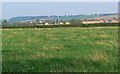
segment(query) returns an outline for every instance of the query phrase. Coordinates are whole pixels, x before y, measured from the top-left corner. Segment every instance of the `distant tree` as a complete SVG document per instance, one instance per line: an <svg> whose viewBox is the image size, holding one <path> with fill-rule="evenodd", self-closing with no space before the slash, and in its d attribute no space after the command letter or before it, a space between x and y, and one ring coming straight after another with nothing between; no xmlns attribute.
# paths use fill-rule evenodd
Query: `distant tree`
<svg viewBox="0 0 120 74"><path fill-rule="evenodd" d="M69 21L71 25L82 25L82 21L78 19L73 19Z"/></svg>
<svg viewBox="0 0 120 74"><path fill-rule="evenodd" d="M54 25L55 25L55 21L53 20L49 20L48 23Z"/></svg>
<svg viewBox="0 0 120 74"><path fill-rule="evenodd" d="M59 24L59 20L56 20L56 24Z"/></svg>
<svg viewBox="0 0 120 74"><path fill-rule="evenodd" d="M114 21L116 18L113 18Z"/></svg>
<svg viewBox="0 0 120 74"><path fill-rule="evenodd" d="M35 21L35 25L33 26L38 27L39 27L40 21L39 23L39 19L36 19Z"/></svg>
<svg viewBox="0 0 120 74"><path fill-rule="evenodd" d="M37 24L39 24L39 19L36 19L35 22Z"/></svg>
<svg viewBox="0 0 120 74"><path fill-rule="evenodd" d="M10 26L9 25L8 23L7 20L3 20L2 23L2 27Z"/></svg>
<svg viewBox="0 0 120 74"><path fill-rule="evenodd" d="M63 20L60 20L60 22L63 22Z"/></svg>
<svg viewBox="0 0 120 74"><path fill-rule="evenodd" d="M3 20L4 23L7 23L7 20Z"/></svg>
<svg viewBox="0 0 120 74"><path fill-rule="evenodd" d="M2 23L3 24L8 24L7 20L3 20Z"/></svg>
<svg viewBox="0 0 120 74"><path fill-rule="evenodd" d="M63 24L65 25L66 23L64 20Z"/></svg>

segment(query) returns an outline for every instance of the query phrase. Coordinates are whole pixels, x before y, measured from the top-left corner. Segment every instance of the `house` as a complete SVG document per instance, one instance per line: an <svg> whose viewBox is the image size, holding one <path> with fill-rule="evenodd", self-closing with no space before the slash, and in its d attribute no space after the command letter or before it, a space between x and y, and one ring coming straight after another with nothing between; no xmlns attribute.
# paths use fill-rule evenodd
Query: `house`
<svg viewBox="0 0 120 74"><path fill-rule="evenodd" d="M66 22L66 25L70 24L70 22Z"/></svg>
<svg viewBox="0 0 120 74"><path fill-rule="evenodd" d="M62 25L65 23L61 22L58 24Z"/></svg>
<svg viewBox="0 0 120 74"><path fill-rule="evenodd" d="M103 23L103 21L101 20L83 20L82 23L85 24L92 24L99 23Z"/></svg>
<svg viewBox="0 0 120 74"><path fill-rule="evenodd" d="M47 22L45 22L44 25L51 25Z"/></svg>

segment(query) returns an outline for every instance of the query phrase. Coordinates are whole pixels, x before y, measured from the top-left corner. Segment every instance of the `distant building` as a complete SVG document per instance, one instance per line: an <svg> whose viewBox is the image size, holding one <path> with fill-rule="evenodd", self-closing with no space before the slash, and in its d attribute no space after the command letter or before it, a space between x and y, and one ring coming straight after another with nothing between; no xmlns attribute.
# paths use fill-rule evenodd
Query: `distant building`
<svg viewBox="0 0 120 74"><path fill-rule="evenodd" d="M114 19L109 20L111 19L107 20L102 19L100 20L82 20L82 23L85 24L90 24L103 23L118 23L118 20Z"/></svg>
<svg viewBox="0 0 120 74"><path fill-rule="evenodd" d="M47 21L44 25L50 25Z"/></svg>
<svg viewBox="0 0 120 74"><path fill-rule="evenodd" d="M99 23L103 23L103 21L101 20L83 20L82 23L85 24L92 24Z"/></svg>
<svg viewBox="0 0 120 74"><path fill-rule="evenodd" d="M70 22L66 22L67 25L71 23Z"/></svg>
<svg viewBox="0 0 120 74"><path fill-rule="evenodd" d="M65 23L61 22L58 24L62 25Z"/></svg>

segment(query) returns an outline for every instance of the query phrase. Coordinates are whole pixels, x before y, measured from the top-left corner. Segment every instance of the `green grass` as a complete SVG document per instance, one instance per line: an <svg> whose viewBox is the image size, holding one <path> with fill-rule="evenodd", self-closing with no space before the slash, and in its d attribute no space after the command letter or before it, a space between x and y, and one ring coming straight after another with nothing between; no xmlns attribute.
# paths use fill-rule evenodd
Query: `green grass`
<svg viewBox="0 0 120 74"><path fill-rule="evenodd" d="M118 32L118 28L116 27L96 27L92 28L92 27L83 28L77 27L73 27L66 28L68 27L64 28L28 28L20 29L22 28L16 29L3 29L2 32L2 59L3 57L2 64L2 71L5 72L117 72L118 70L118 64L117 66L118 58Z"/></svg>

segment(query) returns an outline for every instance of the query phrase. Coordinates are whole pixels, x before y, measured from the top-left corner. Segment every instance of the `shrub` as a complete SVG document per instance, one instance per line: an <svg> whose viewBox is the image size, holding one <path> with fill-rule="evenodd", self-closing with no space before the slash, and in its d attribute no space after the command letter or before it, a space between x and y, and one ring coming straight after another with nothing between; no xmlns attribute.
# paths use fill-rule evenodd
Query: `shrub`
<svg viewBox="0 0 120 74"><path fill-rule="evenodd" d="M83 24L81 20L77 19L73 19L69 21L71 25L82 25Z"/></svg>

